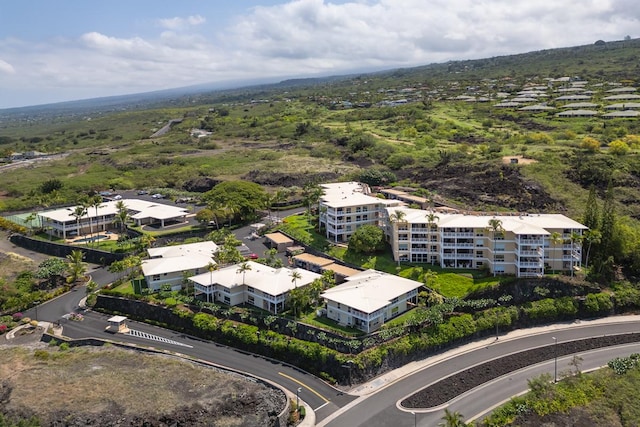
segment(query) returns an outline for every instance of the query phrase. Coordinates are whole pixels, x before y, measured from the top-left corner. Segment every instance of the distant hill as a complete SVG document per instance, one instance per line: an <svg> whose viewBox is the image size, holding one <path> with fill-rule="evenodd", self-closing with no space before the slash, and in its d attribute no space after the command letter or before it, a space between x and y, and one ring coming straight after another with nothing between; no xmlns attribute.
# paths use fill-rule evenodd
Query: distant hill
<svg viewBox="0 0 640 427"><path fill-rule="evenodd" d="M511 77L516 76L523 78L538 76L576 76L586 79L606 78L617 80L628 80L631 84L637 81L640 70L640 38L620 41L604 42L600 40L590 45L543 50L520 54L473 60L452 61L415 67L363 73L310 78L289 79L278 82L255 82L217 84L213 83L142 93L98 98L0 110L0 120L39 119L82 116L110 112L173 106L182 106L190 104L243 99L265 96L272 92L327 84L348 85L355 79L373 78L378 80L401 81L407 84L428 81L441 82L447 80L473 80Z"/></svg>

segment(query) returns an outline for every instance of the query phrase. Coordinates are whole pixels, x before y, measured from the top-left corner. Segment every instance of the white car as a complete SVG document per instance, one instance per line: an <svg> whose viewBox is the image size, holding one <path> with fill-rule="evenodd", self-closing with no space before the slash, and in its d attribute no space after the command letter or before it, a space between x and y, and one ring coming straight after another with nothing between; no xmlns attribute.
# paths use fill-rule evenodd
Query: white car
<svg viewBox="0 0 640 427"><path fill-rule="evenodd" d="M113 200L121 200L122 198L122 196L118 194L117 193L114 197L113 195Z"/></svg>
<svg viewBox="0 0 640 427"><path fill-rule="evenodd" d="M162 199L164 196L162 194L158 193L154 194L151 197L155 199Z"/></svg>

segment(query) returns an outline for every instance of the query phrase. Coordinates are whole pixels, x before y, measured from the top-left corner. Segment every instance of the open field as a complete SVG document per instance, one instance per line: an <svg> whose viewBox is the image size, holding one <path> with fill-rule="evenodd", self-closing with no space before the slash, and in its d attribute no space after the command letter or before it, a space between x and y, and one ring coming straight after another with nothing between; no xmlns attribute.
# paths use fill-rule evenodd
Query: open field
<svg viewBox="0 0 640 427"><path fill-rule="evenodd" d="M57 347L15 348L0 347L0 377L4 379L0 388L3 414L25 417L36 416L46 425L64 419L67 425L93 425L99 420L101 426L112 420L126 426L145 421L155 425L170 425L176 422L181 425L206 426L272 425L267 412L273 411L278 413L284 408L285 398L283 394L239 377L165 356L151 355L109 347L99 348L80 348L65 350Z"/></svg>

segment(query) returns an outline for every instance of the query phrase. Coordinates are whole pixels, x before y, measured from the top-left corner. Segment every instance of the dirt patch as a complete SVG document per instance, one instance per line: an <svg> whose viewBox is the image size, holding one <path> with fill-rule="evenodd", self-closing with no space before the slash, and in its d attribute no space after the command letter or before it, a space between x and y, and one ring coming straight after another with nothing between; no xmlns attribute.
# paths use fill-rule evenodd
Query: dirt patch
<svg viewBox="0 0 640 427"><path fill-rule="evenodd" d="M84 426L88 425L175 426L208 426L212 425L235 426L251 425L272 426L286 404L285 394L243 377L166 356L152 355L112 348L80 348L62 351L54 347L34 349L19 348L0 348L0 377L7 378L0 387L3 403L0 409L5 416L20 418L36 416L46 425Z"/></svg>
<svg viewBox="0 0 640 427"><path fill-rule="evenodd" d="M291 187L296 186L301 187L311 182L331 182L338 178L339 174L328 172L319 172L315 173L311 172L303 173L282 173L259 170L252 170L241 178L262 185L268 186Z"/></svg>
<svg viewBox="0 0 640 427"><path fill-rule="evenodd" d="M522 157L524 156L518 155L514 155L516 156L504 156L502 159L503 164L513 164L515 163L521 165L526 165L534 163L537 163L537 161L533 159ZM514 162L513 159L517 159L517 162Z"/></svg>
<svg viewBox="0 0 640 427"><path fill-rule="evenodd" d="M452 399L478 386L514 371L554 358L556 349L554 345L550 345L511 355L498 359L467 369L440 381L418 392L402 401L402 406L408 408L430 408L442 405ZM600 337L561 343L557 344L557 357L574 354L594 349L625 344L640 341L640 332L631 334Z"/></svg>

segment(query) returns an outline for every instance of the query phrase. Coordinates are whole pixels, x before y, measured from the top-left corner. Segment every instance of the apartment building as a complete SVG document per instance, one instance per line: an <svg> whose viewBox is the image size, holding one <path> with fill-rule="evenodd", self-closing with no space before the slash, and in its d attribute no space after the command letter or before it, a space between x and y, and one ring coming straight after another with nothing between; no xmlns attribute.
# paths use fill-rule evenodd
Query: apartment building
<svg viewBox="0 0 640 427"><path fill-rule="evenodd" d="M319 214L321 226L325 229L327 239L336 242L348 242L349 238L357 228L363 225L369 225L382 226L385 208L405 205L400 200L387 200L371 196L369 187L365 184L354 182L340 182L342 183L321 184L323 194L319 202Z"/></svg>
<svg viewBox="0 0 640 427"><path fill-rule="evenodd" d="M431 211L402 207L386 208L384 216L385 231L396 261L434 264L446 268L489 269L492 273L514 275L518 277L540 277L547 271L570 271L580 269L582 254L580 238L587 227L561 214L544 214L508 213L494 214L474 212L458 213Z"/></svg>

